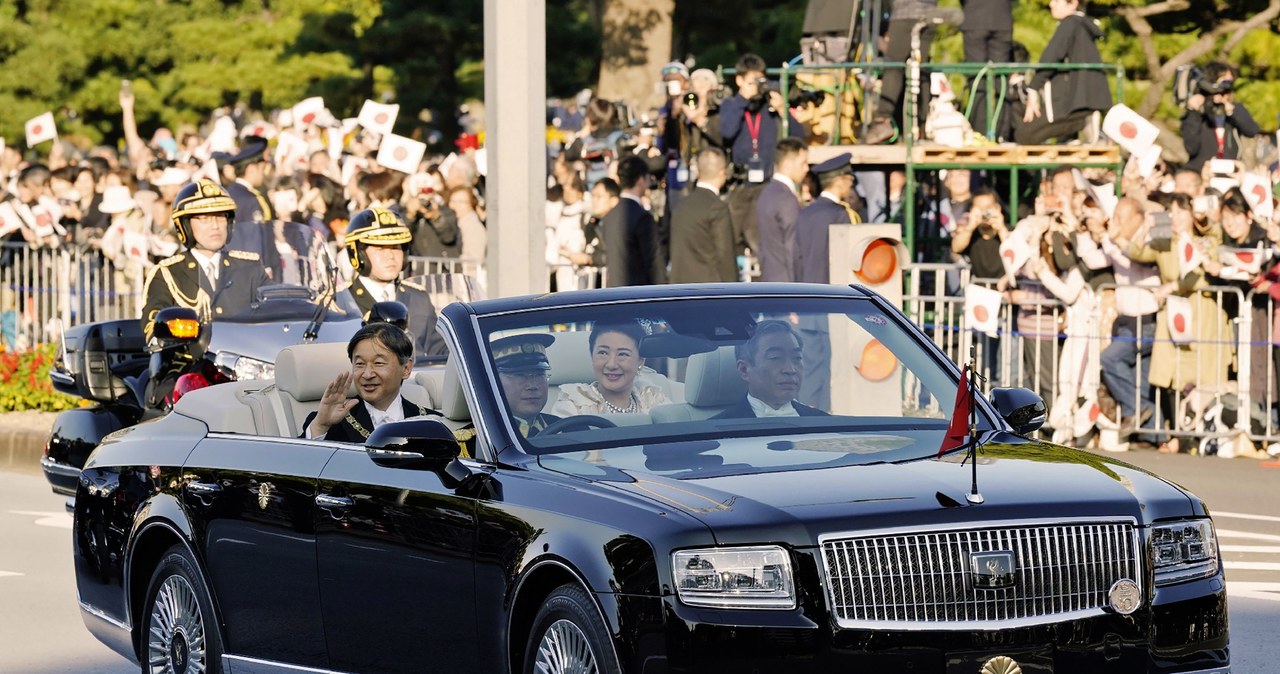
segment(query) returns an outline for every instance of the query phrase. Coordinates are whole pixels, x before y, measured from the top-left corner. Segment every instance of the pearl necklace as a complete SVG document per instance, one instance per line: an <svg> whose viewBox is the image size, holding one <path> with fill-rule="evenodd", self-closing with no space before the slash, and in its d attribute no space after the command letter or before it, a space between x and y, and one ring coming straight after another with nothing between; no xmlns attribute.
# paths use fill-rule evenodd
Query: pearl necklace
<svg viewBox="0 0 1280 674"><path fill-rule="evenodd" d="M600 395L603 402L612 413L638 413L638 402L633 392L630 396L630 404L625 408L616 406L608 400L600 389L598 382L593 382L592 386Z"/></svg>

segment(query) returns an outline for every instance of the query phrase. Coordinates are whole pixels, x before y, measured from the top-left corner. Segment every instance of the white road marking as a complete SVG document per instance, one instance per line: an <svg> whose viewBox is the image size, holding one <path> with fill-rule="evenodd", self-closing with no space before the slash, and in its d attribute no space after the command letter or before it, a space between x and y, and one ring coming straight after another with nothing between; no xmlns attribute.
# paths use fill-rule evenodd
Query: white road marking
<svg viewBox="0 0 1280 674"><path fill-rule="evenodd" d="M22 573L5 571L0 571L0 578L11 576L22 576Z"/></svg>
<svg viewBox="0 0 1280 674"><path fill-rule="evenodd" d="M1270 571L1280 571L1280 563L1272 562L1255 562L1233 561L1224 561L1223 566L1227 569L1249 570Z"/></svg>
<svg viewBox="0 0 1280 674"><path fill-rule="evenodd" d="M34 522L37 526L43 526L66 529L70 530L73 525L73 519L71 513L61 512L16 511L9 511L10 514L32 517L36 518Z"/></svg>
<svg viewBox="0 0 1280 674"><path fill-rule="evenodd" d="M1237 538L1250 539L1280 542L1280 535L1266 534L1236 530L1220 529L1215 529L1219 538Z"/></svg>
<svg viewBox="0 0 1280 674"><path fill-rule="evenodd" d="M1280 553L1280 546L1262 546L1240 545L1219 545L1220 551L1225 552L1253 553L1258 554L1276 554Z"/></svg>
<svg viewBox="0 0 1280 674"><path fill-rule="evenodd" d="M1234 582L1228 581L1227 590L1229 596L1257 599L1280 602L1280 583L1272 582Z"/></svg>
<svg viewBox="0 0 1280 674"><path fill-rule="evenodd" d="M1211 514L1214 519L1221 518L1239 519L1263 521L1276 522L1280 522L1280 516L1276 516L1256 514L1229 512L1212 511Z"/></svg>

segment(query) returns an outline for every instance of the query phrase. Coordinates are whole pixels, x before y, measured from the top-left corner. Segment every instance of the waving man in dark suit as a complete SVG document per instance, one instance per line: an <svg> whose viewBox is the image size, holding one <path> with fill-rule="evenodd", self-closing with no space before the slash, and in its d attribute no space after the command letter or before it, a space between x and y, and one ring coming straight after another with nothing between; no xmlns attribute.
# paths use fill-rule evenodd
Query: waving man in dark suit
<svg viewBox="0 0 1280 674"><path fill-rule="evenodd" d="M405 400L401 395L402 383L413 373L413 345L406 331L390 323L376 322L363 326L349 341L347 351L353 369L341 373L327 386L317 411L310 414L304 423L302 437L363 444L375 428L383 423L439 413ZM347 390L354 381L357 398L347 399Z"/></svg>

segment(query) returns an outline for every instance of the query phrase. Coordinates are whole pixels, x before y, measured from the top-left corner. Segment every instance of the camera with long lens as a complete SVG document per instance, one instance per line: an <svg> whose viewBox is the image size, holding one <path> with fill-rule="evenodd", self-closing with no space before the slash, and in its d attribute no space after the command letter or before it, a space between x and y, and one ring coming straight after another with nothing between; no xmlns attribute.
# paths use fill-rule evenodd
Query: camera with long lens
<svg viewBox="0 0 1280 674"><path fill-rule="evenodd" d="M806 88L799 86L794 86L788 89L787 104L791 107L799 107L807 104L820 105L825 100L826 92L819 90ZM757 95L749 100L747 108L750 112L754 113L764 108L768 101L769 93L774 92L782 93L779 81L760 77L757 81Z"/></svg>
<svg viewBox="0 0 1280 674"><path fill-rule="evenodd" d="M1185 108L1191 96L1198 93L1209 99L1213 110L1205 110L1209 114L1222 114L1221 104L1212 104L1212 98L1216 95L1229 94L1234 92L1234 80L1220 81L1209 79L1202 68L1192 65L1184 65L1176 69L1173 80L1173 97L1176 104Z"/></svg>

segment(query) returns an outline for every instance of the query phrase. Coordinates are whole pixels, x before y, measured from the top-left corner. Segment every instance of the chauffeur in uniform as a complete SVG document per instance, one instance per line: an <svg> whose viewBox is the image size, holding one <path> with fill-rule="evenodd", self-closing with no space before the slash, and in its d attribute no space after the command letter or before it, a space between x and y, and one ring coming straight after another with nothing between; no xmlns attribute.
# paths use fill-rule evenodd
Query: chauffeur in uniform
<svg viewBox="0 0 1280 674"><path fill-rule="evenodd" d="M162 308L178 306L195 309L204 324L217 317L234 315L247 309L255 297L258 287L269 282L257 253L238 250L224 249L230 237L236 205L223 189L213 181L202 179L182 187L176 196L171 216L179 241L187 250L162 261L148 272L145 284L145 303L142 314L142 327L147 339L151 337L154 317Z"/></svg>
<svg viewBox="0 0 1280 674"><path fill-rule="evenodd" d="M380 206L358 212L349 223L344 243L349 261L357 275L353 282L340 292L336 303L345 310L357 313L366 321L374 304L383 301L398 301L406 306L410 319L408 330L413 337L416 354L441 357L447 354L446 344L436 330L436 311L425 288L399 279L404 267L406 250L412 242L412 233L396 213Z"/></svg>
<svg viewBox="0 0 1280 674"><path fill-rule="evenodd" d="M541 412L549 398L549 375L550 365L546 355L546 347L554 342L554 336L547 334L520 334L494 340L490 346L503 395L510 411L512 424L523 437L533 437L561 417ZM475 456L475 433L473 424L455 431L455 435L471 456Z"/></svg>

